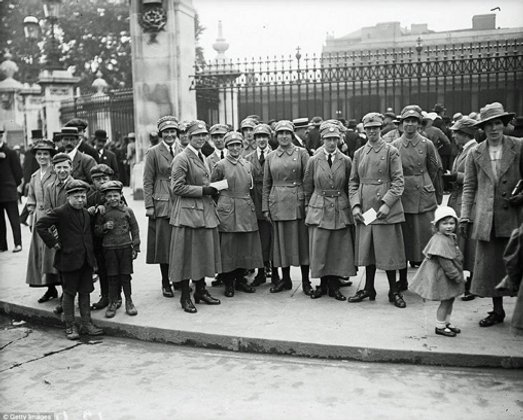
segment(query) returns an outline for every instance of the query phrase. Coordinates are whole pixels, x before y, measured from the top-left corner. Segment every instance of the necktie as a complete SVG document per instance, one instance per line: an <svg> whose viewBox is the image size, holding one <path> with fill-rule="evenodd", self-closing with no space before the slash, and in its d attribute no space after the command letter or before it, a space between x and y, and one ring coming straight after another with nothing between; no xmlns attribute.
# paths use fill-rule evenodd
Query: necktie
<svg viewBox="0 0 523 420"><path fill-rule="evenodd" d="M221 159L224 159L224 153L222 149L221 154Z"/></svg>
<svg viewBox="0 0 523 420"><path fill-rule="evenodd" d="M169 151L171 156L174 157L173 148L172 150L172 145L169 145Z"/></svg>
<svg viewBox="0 0 523 420"><path fill-rule="evenodd" d="M198 156L199 158L202 162L203 164L204 160L203 157L200 151L198 151Z"/></svg>
<svg viewBox="0 0 523 420"><path fill-rule="evenodd" d="M331 168L332 166L332 156L330 153L328 156L328 163Z"/></svg>
<svg viewBox="0 0 523 420"><path fill-rule="evenodd" d="M264 156L264 152L265 151L261 150L259 160L260 164L263 166L265 158Z"/></svg>

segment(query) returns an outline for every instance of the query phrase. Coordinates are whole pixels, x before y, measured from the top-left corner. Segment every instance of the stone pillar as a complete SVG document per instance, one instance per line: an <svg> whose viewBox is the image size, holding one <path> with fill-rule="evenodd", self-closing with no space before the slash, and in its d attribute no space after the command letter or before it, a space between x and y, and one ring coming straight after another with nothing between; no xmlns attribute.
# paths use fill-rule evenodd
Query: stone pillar
<svg viewBox="0 0 523 420"><path fill-rule="evenodd" d="M65 100L73 99L74 95L74 86L81 78L72 76L72 74L65 70L49 69L45 69L39 74L38 84L42 87L43 102L42 100L43 110L43 125L44 137L48 138L52 138L53 132L60 131L62 124L60 117L60 110L61 102Z"/></svg>

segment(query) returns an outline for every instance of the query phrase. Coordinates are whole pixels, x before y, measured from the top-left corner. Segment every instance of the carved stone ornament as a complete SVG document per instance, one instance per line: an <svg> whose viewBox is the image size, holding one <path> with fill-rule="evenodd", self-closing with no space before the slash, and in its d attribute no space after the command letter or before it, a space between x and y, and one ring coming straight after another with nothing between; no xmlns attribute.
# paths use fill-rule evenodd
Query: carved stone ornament
<svg viewBox="0 0 523 420"><path fill-rule="evenodd" d="M141 15L139 19L139 23L142 28L143 32L150 34L150 42L156 42L156 37L159 31L164 30L167 20L167 14L165 10L160 6L153 6L144 11Z"/></svg>

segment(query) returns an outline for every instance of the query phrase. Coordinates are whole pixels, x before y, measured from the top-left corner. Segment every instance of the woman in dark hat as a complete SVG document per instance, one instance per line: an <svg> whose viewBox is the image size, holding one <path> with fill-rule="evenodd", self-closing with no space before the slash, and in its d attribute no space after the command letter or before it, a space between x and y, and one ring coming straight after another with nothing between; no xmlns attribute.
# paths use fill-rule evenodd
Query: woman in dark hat
<svg viewBox="0 0 523 420"><path fill-rule="evenodd" d="M471 293L484 297L493 297L493 311L478 323L482 327L488 327L503 322L505 315L503 307L503 296L507 296L510 292L495 289L496 285L501 282L505 274L503 255L511 234L523 221L523 139L504 135L503 131L514 115L504 111L502 104L495 102L481 109L479 122L474 125L484 130L487 139L469 153L466 162L460 223L460 232L465 236L472 223L472 238L477 240L474 273L471 289Z"/></svg>
<svg viewBox="0 0 523 420"><path fill-rule="evenodd" d="M292 141L294 134L294 127L291 121L281 120L275 125L275 135L279 144L278 148L269 154L265 160L265 165L263 187L262 211L266 219L273 224L274 229L273 242L273 261L274 267L282 267L282 280L270 289L270 293L278 293L293 287L290 275L290 266L301 266L303 292L310 296L313 292L309 278L309 259L308 232L305 222L305 206L303 186L303 179L309 158L308 152L303 148L295 146Z"/></svg>
<svg viewBox="0 0 523 420"><path fill-rule="evenodd" d="M227 156L216 163L213 170L212 182L227 180L228 187L221 192L217 204L217 210L220 220L219 229L220 233L221 260L223 273L222 278L225 284L225 297L233 297L235 290L251 293L255 292L254 287L248 285L244 276L246 271L255 269L263 266L262 252L255 206L251 195L254 185L252 164L241 156L243 145L243 136L236 132L228 132L223 139L228 152Z"/></svg>
<svg viewBox="0 0 523 420"><path fill-rule="evenodd" d="M404 191L401 197L406 221L402 223L402 228L406 259L413 263L420 263L424 258L422 251L432 236L431 223L434 219L434 212L438 205L437 200L435 183L439 168L439 158L434 144L428 139L420 135L418 131L422 121L422 109L416 105L409 105L402 110L401 115L404 131L401 137L391 143L399 151L403 168L404 184ZM407 275L407 267L400 270L400 277L397 291L407 290L408 286Z"/></svg>
<svg viewBox="0 0 523 420"><path fill-rule="evenodd" d="M57 152L52 141L43 139L36 142L30 151L39 165L39 169L30 178L27 200L27 205L30 216L29 218L31 227L34 227L39 218L45 215L44 202L44 192L47 186L52 184L56 180L56 175L53 170L51 160ZM55 286L60 284L58 272L53 266L54 254L45 244L36 231L36 229L32 229L32 234L26 273L26 283L31 287L47 287L47 290L37 302L42 303L58 297L58 292Z"/></svg>
<svg viewBox="0 0 523 420"><path fill-rule="evenodd" d="M448 202L448 206L454 209L459 219L461 212L463 189L463 185L465 174L465 163L468 155L474 147L478 144L474 138L477 129L474 125L478 122L466 116L458 120L450 127L455 141L459 150L459 153L453 163L452 173L442 175L444 180L450 183L452 187L451 193ZM476 246L476 241L470 237L471 230L469 225L469 230L466 237L458 233L458 243L464 256L463 269L469 271L470 275L467 279L465 290L465 294L461 299L465 301L473 300L476 297L470 293L471 282L473 277ZM474 214L474 207L471 212Z"/></svg>
<svg viewBox="0 0 523 420"><path fill-rule="evenodd" d="M328 290L329 296L341 301L347 300L345 296L340 292L340 277L346 278L356 274L354 256L354 241L352 235L353 220L348 197L348 188L351 169L351 159L339 151L338 147L342 140L342 133L338 124L331 122L324 122L320 128L320 133L323 144L322 150L309 159L303 182L307 212L305 222L308 227L310 254L309 258L312 278L321 278L321 285L310 298L318 298Z"/></svg>
<svg viewBox="0 0 523 420"><path fill-rule="evenodd" d="M145 163L143 177L143 186L146 214L148 218L148 230L146 264L160 264L163 297L170 298L174 297L169 277L169 251L171 230L169 222L172 206L170 189L171 169L171 164L175 154L175 142L178 137L179 130L178 121L175 116L164 116L158 120L157 125L160 142L148 150L145 156Z"/></svg>
<svg viewBox="0 0 523 420"><path fill-rule="evenodd" d="M365 267L366 282L364 288L347 300L352 303L360 302L365 299L376 300L376 291L374 286L376 269L385 270L389 285L389 302L400 308L405 308L406 304L401 294L397 291L396 278L396 270L403 269L406 265L404 245L401 224L405 219L401 198L404 188L404 181L400 156L398 150L382 138L380 133L383 123L383 117L377 113L369 113L363 119L363 125L366 132L368 141L365 145L355 152L349 186L350 199L353 213L356 223L356 265ZM368 225L364 224L363 214L371 209L375 209L377 219Z"/></svg>
<svg viewBox="0 0 523 420"><path fill-rule="evenodd" d="M210 186L211 169L205 160L201 150L208 137L208 132L204 121L192 121L186 129L190 144L173 160L171 175L171 192L173 196L173 204L170 216L171 234L170 244L169 275L171 282L178 283L181 291L181 305L185 312L196 313L196 308L191 300L189 284L191 279L195 285L194 299L197 304L201 301L209 305L216 305L222 303L217 299L213 298L206 289L205 277L213 277L217 273L222 272L218 226L219 221L213 196L218 193L217 189Z"/></svg>

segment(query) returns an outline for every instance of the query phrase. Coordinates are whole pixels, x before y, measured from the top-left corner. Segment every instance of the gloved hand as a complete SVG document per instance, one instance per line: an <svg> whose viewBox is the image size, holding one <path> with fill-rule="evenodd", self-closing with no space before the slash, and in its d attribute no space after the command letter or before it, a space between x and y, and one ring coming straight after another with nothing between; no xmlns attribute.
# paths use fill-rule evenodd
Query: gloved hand
<svg viewBox="0 0 523 420"><path fill-rule="evenodd" d="M509 204L516 207L521 205L522 203L523 205L523 193L519 193L521 194L518 194L509 198L508 200Z"/></svg>
<svg viewBox="0 0 523 420"><path fill-rule="evenodd" d="M358 206L357 206L353 208L353 216L356 223L362 224L364 223L364 219L361 212L361 208Z"/></svg>
<svg viewBox="0 0 523 420"><path fill-rule="evenodd" d="M457 173L446 173L442 175L443 180L447 182L455 182L457 179Z"/></svg>
<svg viewBox="0 0 523 420"><path fill-rule="evenodd" d="M216 188L209 186L204 186L203 188L202 186L203 194L204 195L214 195L218 193L218 191Z"/></svg>

